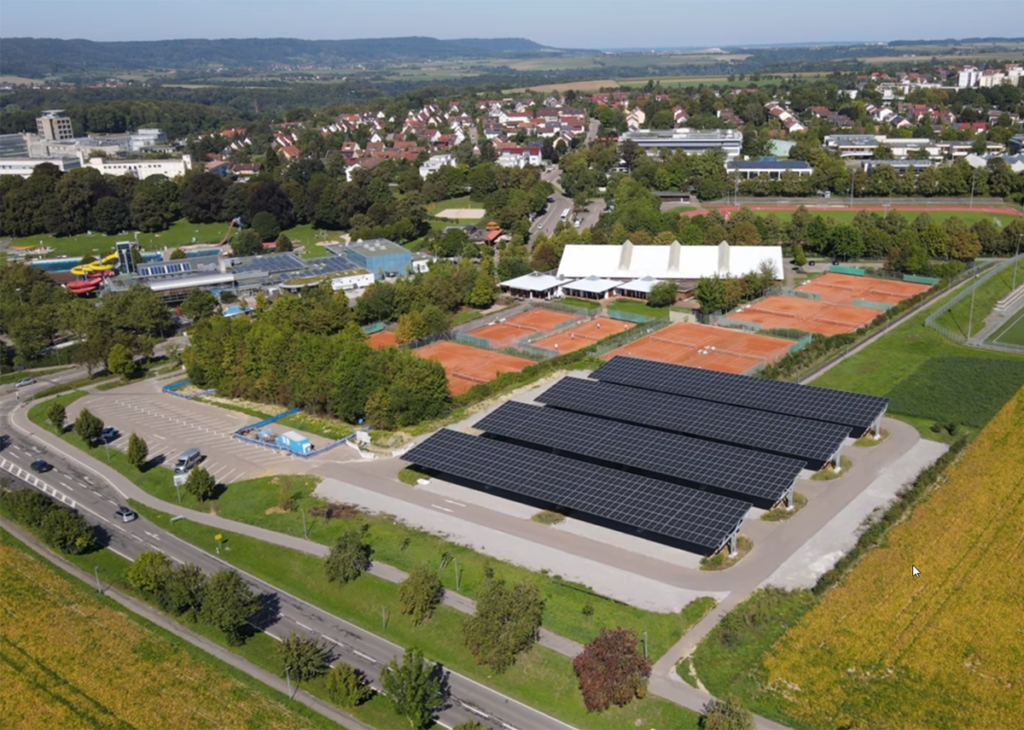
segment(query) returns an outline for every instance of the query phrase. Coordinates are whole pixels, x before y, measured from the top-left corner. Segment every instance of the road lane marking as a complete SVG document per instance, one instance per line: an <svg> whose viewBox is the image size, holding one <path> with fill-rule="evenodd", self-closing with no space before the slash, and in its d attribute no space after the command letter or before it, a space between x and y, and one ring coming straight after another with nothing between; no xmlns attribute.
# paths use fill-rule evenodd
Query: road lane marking
<svg viewBox="0 0 1024 730"><path fill-rule="evenodd" d="M296 620L296 624L306 630L315 633L315 630L308 626Z"/></svg>
<svg viewBox="0 0 1024 730"><path fill-rule="evenodd" d="M283 640L282 639L271 632L267 630L264 630L264 633L279 642L283 642Z"/></svg>
<svg viewBox="0 0 1024 730"><path fill-rule="evenodd" d="M431 504L431 506L437 509L442 510L446 512L450 513L454 512L451 509L434 504Z"/></svg>
<svg viewBox="0 0 1024 730"><path fill-rule="evenodd" d="M372 663L376 664L377 660L370 656L363 653L356 649L352 649L353 653L362 658Z"/></svg>
<svg viewBox="0 0 1024 730"><path fill-rule="evenodd" d="M126 555L115 548L111 546L107 546L107 549L126 560L130 562L134 562L134 559Z"/></svg>
<svg viewBox="0 0 1024 730"><path fill-rule="evenodd" d="M445 501L451 504L461 507L465 507L466 505L449 499L445 499Z"/></svg>

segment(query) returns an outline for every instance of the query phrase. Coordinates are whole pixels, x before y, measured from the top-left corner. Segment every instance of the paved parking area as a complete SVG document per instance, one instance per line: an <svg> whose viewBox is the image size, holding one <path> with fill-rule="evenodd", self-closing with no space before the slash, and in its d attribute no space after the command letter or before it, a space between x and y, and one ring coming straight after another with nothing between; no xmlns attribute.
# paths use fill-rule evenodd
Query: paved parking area
<svg viewBox="0 0 1024 730"><path fill-rule="evenodd" d="M168 467L184 449L197 447L204 455L203 466L221 483L225 484L275 473L300 471L305 460L274 450L263 448L232 438L233 431L253 421L252 417L206 404L189 401L158 392L141 392L130 386L125 388L88 396L77 401L69 408L69 423L73 421L81 408L87 408L103 420L105 424L119 429L118 438L108 443L109 447L125 452L129 435L134 431L148 442L151 458L162 455Z"/></svg>

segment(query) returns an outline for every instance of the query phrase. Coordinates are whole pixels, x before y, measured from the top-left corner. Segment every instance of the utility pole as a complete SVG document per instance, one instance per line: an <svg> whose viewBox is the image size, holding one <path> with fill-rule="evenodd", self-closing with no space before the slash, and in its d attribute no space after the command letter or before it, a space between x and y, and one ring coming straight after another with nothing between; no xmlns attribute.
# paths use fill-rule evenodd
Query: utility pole
<svg viewBox="0 0 1024 730"><path fill-rule="evenodd" d="M648 632L644 630L644 656L646 660L648 657Z"/></svg>
<svg viewBox="0 0 1024 730"><path fill-rule="evenodd" d="M976 177L977 171L977 167L972 174L972 182L971 189L970 202L969 206L972 210L973 206L973 201L975 190Z"/></svg>
<svg viewBox="0 0 1024 730"><path fill-rule="evenodd" d="M973 330L973 315L975 300L975 296L977 285L976 281L972 289L971 303L970 310L968 328L968 341L971 338ZM974 278L977 279L977 276Z"/></svg>
<svg viewBox="0 0 1024 730"><path fill-rule="evenodd" d="M103 592L98 574L98 566L94 566L94 574L96 581L97 589L98 593L103 593Z"/></svg>
<svg viewBox="0 0 1024 730"><path fill-rule="evenodd" d="M850 183L850 208L852 209L853 205L854 193L854 181L855 169L851 168Z"/></svg>
<svg viewBox="0 0 1024 730"><path fill-rule="evenodd" d="M1024 237L1024 234L1019 234L1017 244L1015 256L1014 268L1013 275L1013 283L1010 291L1014 291L1016 287L1017 270L1020 264L1019 258L1020 254L1021 239Z"/></svg>
<svg viewBox="0 0 1024 730"><path fill-rule="evenodd" d="M292 689L290 679L290 670L291 668L289 664L285 669L286 673L286 680L288 689L288 693L289 699L292 699Z"/></svg>

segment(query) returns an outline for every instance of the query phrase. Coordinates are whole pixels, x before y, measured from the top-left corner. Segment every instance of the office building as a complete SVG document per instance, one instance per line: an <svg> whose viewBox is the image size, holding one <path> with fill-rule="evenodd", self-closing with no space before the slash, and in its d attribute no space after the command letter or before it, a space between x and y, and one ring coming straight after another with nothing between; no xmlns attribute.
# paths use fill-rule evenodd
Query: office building
<svg viewBox="0 0 1024 730"><path fill-rule="evenodd" d="M688 154L701 154L709 150L720 149L724 151L728 162L734 160L739 156L743 140L741 131L734 129L696 130L685 128L670 130L654 130L640 129L624 133L620 138L620 142L632 141L650 154L664 150L669 152L682 151Z"/></svg>
<svg viewBox="0 0 1024 730"><path fill-rule="evenodd" d="M74 138L71 119L64 115L64 110L47 110L42 113L42 116L36 119L38 135L45 139L54 141L69 140Z"/></svg>

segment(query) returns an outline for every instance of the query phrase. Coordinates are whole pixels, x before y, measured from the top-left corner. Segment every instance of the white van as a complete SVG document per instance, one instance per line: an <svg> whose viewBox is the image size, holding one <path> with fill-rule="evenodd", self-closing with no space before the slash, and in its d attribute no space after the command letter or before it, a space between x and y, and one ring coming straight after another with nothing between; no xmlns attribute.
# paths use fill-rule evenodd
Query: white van
<svg viewBox="0 0 1024 730"><path fill-rule="evenodd" d="M195 448L189 448L183 452L177 459L174 466L174 472L177 474L185 474L201 461L202 456L199 450Z"/></svg>

